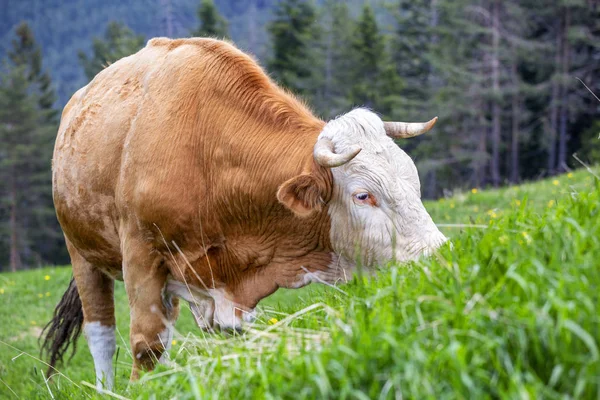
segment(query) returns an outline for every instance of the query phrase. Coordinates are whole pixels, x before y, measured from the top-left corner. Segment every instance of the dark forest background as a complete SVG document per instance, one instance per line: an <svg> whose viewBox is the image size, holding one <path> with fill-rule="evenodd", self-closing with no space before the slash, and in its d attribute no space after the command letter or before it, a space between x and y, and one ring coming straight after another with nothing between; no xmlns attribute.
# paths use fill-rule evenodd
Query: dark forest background
<svg viewBox="0 0 600 400"><path fill-rule="evenodd" d="M71 95L108 64L141 48L152 37L214 36L230 38L241 48L255 55L275 80L299 95L323 118L331 118L360 105L370 107L389 120L422 121L437 115L441 118L433 132L400 144L416 161L421 176L423 197L434 198L467 188L506 185L557 174L579 165L573 154L585 162L597 163L600 158L600 101L593 95L600 93L600 0L350 0L346 1L260 0L57 0L0 0L0 270L68 263L68 257L52 205L50 163L60 112Z"/></svg>

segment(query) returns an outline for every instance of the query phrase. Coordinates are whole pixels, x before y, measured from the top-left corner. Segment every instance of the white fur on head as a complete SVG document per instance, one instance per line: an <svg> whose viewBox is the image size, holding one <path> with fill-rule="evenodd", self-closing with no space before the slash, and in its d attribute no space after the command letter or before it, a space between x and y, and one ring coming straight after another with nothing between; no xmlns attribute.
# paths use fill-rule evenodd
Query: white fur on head
<svg viewBox="0 0 600 400"><path fill-rule="evenodd" d="M357 145L363 149L354 159L343 165L332 169L334 189L329 209L331 220L331 242L336 253L350 262L359 259L365 265L379 264L391 260L406 261L431 252L447 240L436 226L422 204L420 197L420 183L416 167L411 158L386 135L383 122L376 114L366 109L358 108L327 123L318 139L329 138L334 144L336 153L342 153ZM354 195L365 192L369 193L370 204L360 203Z"/></svg>

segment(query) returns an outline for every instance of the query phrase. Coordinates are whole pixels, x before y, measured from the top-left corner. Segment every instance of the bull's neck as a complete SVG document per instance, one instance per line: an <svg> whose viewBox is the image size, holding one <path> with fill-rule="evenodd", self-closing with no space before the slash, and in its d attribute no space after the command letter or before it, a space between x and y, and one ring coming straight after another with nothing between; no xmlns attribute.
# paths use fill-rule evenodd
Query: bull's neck
<svg viewBox="0 0 600 400"><path fill-rule="evenodd" d="M225 236L232 246L231 250L241 262L264 259L274 263L289 263L298 260L308 267L311 263L318 267L326 267L331 249L329 234L330 223L326 205L322 210L304 218L297 217L277 201L276 193L281 184L300 174L316 173L313 157L313 147L325 123L313 117L307 120L305 116L298 116L294 119L288 119L285 124L277 124L270 121L252 119L246 120L243 127L233 123L223 132L225 144L222 150L236 155L236 159L227 159L218 174L223 178L221 184L230 188L223 188L220 199L215 199L219 206L219 213L224 216L222 220ZM330 171L321 169L317 172L331 187L332 181Z"/></svg>

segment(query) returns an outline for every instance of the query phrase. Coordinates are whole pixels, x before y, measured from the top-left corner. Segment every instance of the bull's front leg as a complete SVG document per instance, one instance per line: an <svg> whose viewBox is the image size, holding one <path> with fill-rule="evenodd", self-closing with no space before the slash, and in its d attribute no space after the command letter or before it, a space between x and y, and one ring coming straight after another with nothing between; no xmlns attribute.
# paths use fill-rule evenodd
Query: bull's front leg
<svg viewBox="0 0 600 400"><path fill-rule="evenodd" d="M152 370L158 360L164 361L163 355L170 347L172 334L171 327L178 315L178 301L170 296L166 290L168 270L160 254L151 251L150 245L140 240L126 239L123 243L124 282L130 305L130 342L133 359L133 364L131 376L132 381L138 379L140 370Z"/></svg>

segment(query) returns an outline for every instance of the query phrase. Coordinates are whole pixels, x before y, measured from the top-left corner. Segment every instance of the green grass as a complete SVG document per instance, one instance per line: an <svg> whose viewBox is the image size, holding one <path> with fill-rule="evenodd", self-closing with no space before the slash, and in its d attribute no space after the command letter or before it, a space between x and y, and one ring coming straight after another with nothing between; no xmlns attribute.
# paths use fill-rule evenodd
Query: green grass
<svg viewBox="0 0 600 400"><path fill-rule="evenodd" d="M573 398L600 399L600 185L590 172L582 171L540 182L506 189L459 193L450 198L425 204L433 218L452 239L452 248L448 245L433 257L413 264L382 268L376 277L358 276L350 283L336 288L313 285L298 291L282 290L261 303L259 323L241 336L229 337L205 334L195 329L188 311L184 309L176 327L179 332L171 354L174 364L144 375L139 383L128 384L131 358L128 352L128 309L122 284L117 284L119 343L116 393L127 398L157 399L174 398L383 398L496 398ZM65 374L46 386L40 372L45 368L36 358L39 350L36 341L40 326L47 321L70 279L69 268L45 269L0 276L0 398L50 398L50 390L56 398L82 398L99 396L81 382L94 382L93 362L82 339L75 357L60 371Z"/></svg>

